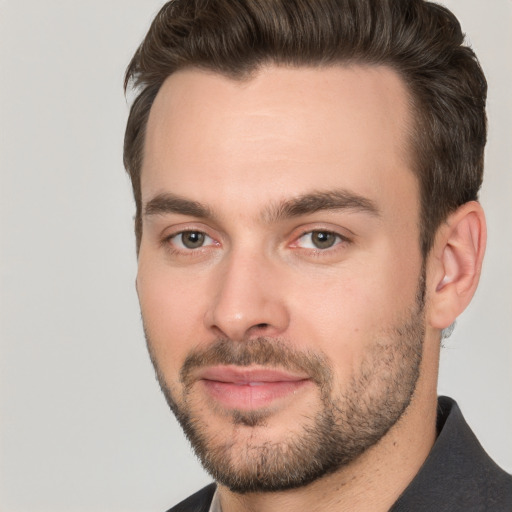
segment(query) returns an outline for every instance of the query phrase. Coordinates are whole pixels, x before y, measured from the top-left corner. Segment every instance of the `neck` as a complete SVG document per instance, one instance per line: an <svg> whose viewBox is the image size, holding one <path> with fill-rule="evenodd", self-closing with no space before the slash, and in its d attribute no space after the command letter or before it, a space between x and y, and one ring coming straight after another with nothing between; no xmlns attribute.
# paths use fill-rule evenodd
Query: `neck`
<svg viewBox="0 0 512 512"><path fill-rule="evenodd" d="M413 479L430 452L436 438L436 424L437 394L434 375L430 372L422 371L416 390L408 407L400 419L381 440L350 464L306 486L281 492L237 494L222 486L217 487L223 512L284 512L302 510L329 512L334 511L339 512L348 511L353 512L366 511L383 512L388 511ZM433 361L423 360L423 366L432 368ZM424 354L428 360L429 355Z"/></svg>

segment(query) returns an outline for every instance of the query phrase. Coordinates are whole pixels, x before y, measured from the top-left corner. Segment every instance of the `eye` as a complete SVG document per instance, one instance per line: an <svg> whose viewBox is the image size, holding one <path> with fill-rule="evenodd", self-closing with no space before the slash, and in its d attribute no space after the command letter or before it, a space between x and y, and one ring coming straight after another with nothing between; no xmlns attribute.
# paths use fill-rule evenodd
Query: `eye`
<svg viewBox="0 0 512 512"><path fill-rule="evenodd" d="M175 247L179 249L191 250L200 248L214 243L213 239L204 233L199 231L183 231L172 236L170 239Z"/></svg>
<svg viewBox="0 0 512 512"><path fill-rule="evenodd" d="M335 233L328 231L319 231L311 231L302 235L297 242L297 246L308 249L319 249L321 250L328 249L343 241L343 238L339 235Z"/></svg>

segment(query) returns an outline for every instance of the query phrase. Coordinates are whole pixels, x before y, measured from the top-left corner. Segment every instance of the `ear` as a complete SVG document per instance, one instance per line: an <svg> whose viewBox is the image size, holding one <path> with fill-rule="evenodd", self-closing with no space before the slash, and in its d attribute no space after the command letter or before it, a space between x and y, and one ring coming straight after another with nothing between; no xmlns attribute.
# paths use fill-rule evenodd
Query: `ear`
<svg viewBox="0 0 512 512"><path fill-rule="evenodd" d="M486 242L486 229L485 216L481 205L474 200L463 205L450 215L442 226L438 230L433 248L429 258L429 307L428 311L429 322L432 327L439 329L444 329L451 325L470 302L476 290L479 281Z"/></svg>

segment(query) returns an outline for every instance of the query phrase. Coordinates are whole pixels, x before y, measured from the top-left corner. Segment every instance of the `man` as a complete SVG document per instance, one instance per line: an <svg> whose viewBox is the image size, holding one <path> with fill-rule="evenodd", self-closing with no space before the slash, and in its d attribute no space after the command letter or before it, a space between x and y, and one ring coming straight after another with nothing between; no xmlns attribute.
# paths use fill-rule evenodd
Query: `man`
<svg viewBox="0 0 512 512"><path fill-rule="evenodd" d="M440 338L469 303L477 287L487 236L484 215L477 198L482 179L485 138L486 80L453 15L441 6L419 0L175 0L163 6L127 70L126 83L138 90L127 125L124 156L136 199L136 231L139 266L137 284L148 347L162 390L202 463L217 482L170 510L232 511L251 510L373 510L511 510L512 478L496 466L480 447L452 399L436 397Z"/></svg>

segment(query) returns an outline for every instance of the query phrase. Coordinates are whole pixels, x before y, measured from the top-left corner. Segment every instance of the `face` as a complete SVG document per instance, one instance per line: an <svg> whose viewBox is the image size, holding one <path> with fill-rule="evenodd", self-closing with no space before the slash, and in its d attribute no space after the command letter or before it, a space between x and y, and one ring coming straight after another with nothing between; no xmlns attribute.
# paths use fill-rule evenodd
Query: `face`
<svg viewBox="0 0 512 512"><path fill-rule="evenodd" d="M422 260L419 247L419 198L417 182L411 169L408 146L410 121L406 88L391 70L381 67L282 68L270 66L247 81L235 81L219 75L192 69L178 72L167 79L154 102L148 123L142 175L143 226L137 285L149 351L164 393L207 470L221 483L238 492L275 490L301 486L352 461L385 435L400 418L410 402L418 378L424 333Z"/></svg>

